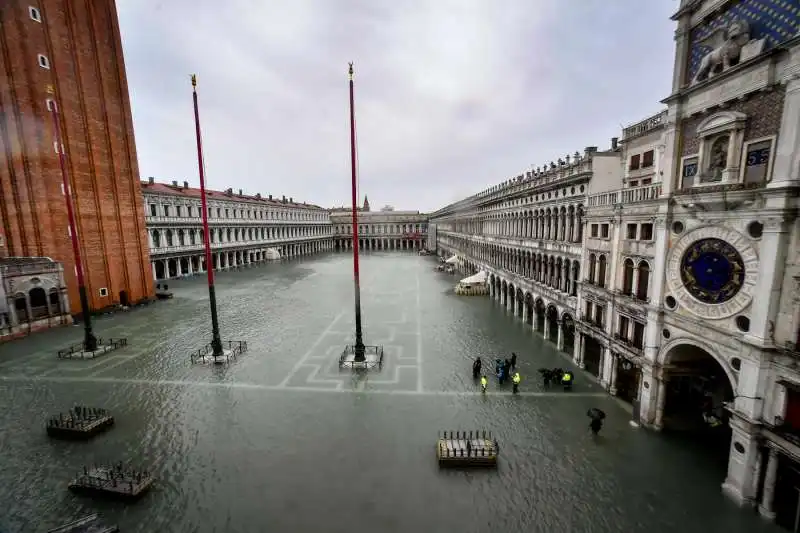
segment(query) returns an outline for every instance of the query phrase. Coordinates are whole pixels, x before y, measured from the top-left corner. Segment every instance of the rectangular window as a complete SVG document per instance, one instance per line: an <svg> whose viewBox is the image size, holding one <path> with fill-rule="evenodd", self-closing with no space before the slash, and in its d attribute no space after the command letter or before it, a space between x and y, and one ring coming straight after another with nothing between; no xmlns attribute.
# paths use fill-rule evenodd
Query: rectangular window
<svg viewBox="0 0 800 533"><path fill-rule="evenodd" d="M590 236L593 237L597 237L598 235L598 224L592 224L590 227Z"/></svg>
<svg viewBox="0 0 800 533"><path fill-rule="evenodd" d="M800 430L800 392L797 391L791 388L787 388L786 393L786 411L784 417L784 423L790 428L795 431Z"/></svg>
<svg viewBox="0 0 800 533"><path fill-rule="evenodd" d="M634 188L632 187L637 187L639 185L638 181L634 180L629 182L629 187Z"/></svg>
<svg viewBox="0 0 800 533"><path fill-rule="evenodd" d="M41 23L42 21L41 14L39 10L35 7L31 6L29 6L29 15L31 19L37 22Z"/></svg>
<svg viewBox="0 0 800 533"><path fill-rule="evenodd" d="M642 179L641 184L643 186L650 185L652 182L652 178L644 178L646 179Z"/></svg>
<svg viewBox="0 0 800 533"><path fill-rule="evenodd" d="M682 170L681 174L682 180L682 188L690 188L694 186L698 170L698 158L696 156L685 158L682 163Z"/></svg>
<svg viewBox="0 0 800 533"><path fill-rule="evenodd" d="M38 54L38 63L40 67L46 69L50 69L50 65L49 60L46 56L42 54Z"/></svg>
<svg viewBox="0 0 800 533"><path fill-rule="evenodd" d="M628 340L629 321L628 317L623 316L619 316L619 326L618 333L620 338L624 340Z"/></svg>
<svg viewBox="0 0 800 533"><path fill-rule="evenodd" d="M626 238L629 239L636 239L637 231L637 224L628 223L626 229Z"/></svg>
<svg viewBox="0 0 800 533"><path fill-rule="evenodd" d="M633 339L632 339L634 346L641 349L644 345L644 341L645 325L638 322L634 322L634 328Z"/></svg>
<svg viewBox="0 0 800 533"><path fill-rule="evenodd" d="M177 217L181 217L182 215L182 207L180 206L176 206L176 215Z"/></svg>
<svg viewBox="0 0 800 533"><path fill-rule="evenodd" d="M165 205L163 208L164 212L164 216L169 217L170 215L170 213L169 206Z"/></svg>
<svg viewBox="0 0 800 533"><path fill-rule="evenodd" d="M645 223L641 225L640 240L645 241L651 241L653 238L653 223Z"/></svg>
<svg viewBox="0 0 800 533"><path fill-rule="evenodd" d="M650 150L642 153L642 165L641 163L642 168L648 168L653 166L654 162L654 150Z"/></svg>
<svg viewBox="0 0 800 533"><path fill-rule="evenodd" d="M595 307L595 324L599 327L603 327L604 323L603 324L603 319L605 312L605 307L603 306L598 305L596 306Z"/></svg>
<svg viewBox="0 0 800 533"><path fill-rule="evenodd" d="M48 111L53 111L54 108L57 109L57 105L53 99L48 98L47 100L46 98L46 107Z"/></svg>
<svg viewBox="0 0 800 533"><path fill-rule="evenodd" d="M605 239L609 237L609 225L607 224L602 224L601 227L601 238Z"/></svg>
<svg viewBox="0 0 800 533"><path fill-rule="evenodd" d="M772 140L767 140L748 144L746 148L745 157L745 162L744 183L762 183L768 181L769 177L768 175L771 156Z"/></svg>
<svg viewBox="0 0 800 533"><path fill-rule="evenodd" d="M641 155L638 154L631 156L630 160L629 169L630 170L638 170L640 167L640 156Z"/></svg>
<svg viewBox="0 0 800 533"><path fill-rule="evenodd" d="M157 208L156 204L150 204L150 212L151 216L157 216Z"/></svg>

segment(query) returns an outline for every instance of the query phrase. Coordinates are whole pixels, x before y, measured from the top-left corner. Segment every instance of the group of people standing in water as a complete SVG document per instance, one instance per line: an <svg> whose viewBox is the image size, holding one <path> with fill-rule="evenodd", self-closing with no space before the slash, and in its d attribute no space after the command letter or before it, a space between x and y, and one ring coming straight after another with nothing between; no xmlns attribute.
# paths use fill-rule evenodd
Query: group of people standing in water
<svg viewBox="0 0 800 533"><path fill-rule="evenodd" d="M495 372L501 386L511 377L514 394L518 393L521 380L520 374L516 371L517 361L517 354L512 352L511 358L507 358L503 360L499 358L495 359ZM565 391L571 391L575 378L573 372L559 368L548 369L540 367L539 372L542 376L544 387L549 388L551 384L561 385ZM482 393L486 393L488 386L488 379L482 372L483 363L480 357L476 357L472 366L473 380L480 380ZM600 409L593 408L586 414L591 418L590 427L593 434L597 435L602 427L605 414Z"/></svg>

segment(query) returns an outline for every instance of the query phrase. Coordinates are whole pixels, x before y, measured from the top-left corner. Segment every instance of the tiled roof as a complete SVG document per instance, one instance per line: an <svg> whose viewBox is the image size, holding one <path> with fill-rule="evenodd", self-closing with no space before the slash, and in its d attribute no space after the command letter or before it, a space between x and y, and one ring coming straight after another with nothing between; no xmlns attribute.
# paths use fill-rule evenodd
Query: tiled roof
<svg viewBox="0 0 800 533"><path fill-rule="evenodd" d="M272 206L292 207L301 208L323 209L322 207L311 204L295 202L291 202L287 199L285 203L279 198L270 199L265 197L260 198L252 195L240 194L233 190L229 193L226 191L217 191L207 189L206 194L207 198L237 200L265 204ZM185 197L200 198L200 188L190 187L175 186L171 184L145 181L140 182L142 193L148 193L166 194Z"/></svg>

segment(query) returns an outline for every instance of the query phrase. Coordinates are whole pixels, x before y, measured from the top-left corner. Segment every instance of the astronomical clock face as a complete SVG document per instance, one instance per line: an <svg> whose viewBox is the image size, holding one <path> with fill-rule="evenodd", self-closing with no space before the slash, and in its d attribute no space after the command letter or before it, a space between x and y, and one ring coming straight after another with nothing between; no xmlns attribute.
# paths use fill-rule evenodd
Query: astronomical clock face
<svg viewBox="0 0 800 533"><path fill-rule="evenodd" d="M732 245L720 239L712 238L707 238L696 241L688 246L682 257L680 267L680 278L687 291L698 300L707 304L719 304L727 302L736 296L743 286L745 275L745 267L741 255Z"/></svg>
<svg viewBox="0 0 800 533"><path fill-rule="evenodd" d="M749 240L736 231L721 227L703 227L687 233L676 242L670 254L667 279L671 294L687 310L699 317L707 319L723 319L738 313L747 307L752 300L758 269L758 257Z"/></svg>

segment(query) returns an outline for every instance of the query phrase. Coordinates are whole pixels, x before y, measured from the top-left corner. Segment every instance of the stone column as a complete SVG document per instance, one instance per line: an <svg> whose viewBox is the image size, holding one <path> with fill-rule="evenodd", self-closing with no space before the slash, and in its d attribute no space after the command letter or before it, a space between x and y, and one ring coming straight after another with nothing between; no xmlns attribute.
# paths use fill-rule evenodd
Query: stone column
<svg viewBox="0 0 800 533"><path fill-rule="evenodd" d="M754 506L757 494L759 454L758 435L754 427L748 422L740 417L734 412L731 417L730 422L732 433L729 457L728 473L725 481L722 485L722 492L739 506Z"/></svg>
<svg viewBox="0 0 800 533"><path fill-rule="evenodd" d="M522 319L525 324L527 324L528 316L528 309L527 302L523 301L522 306L523 312Z"/></svg>
<svg viewBox="0 0 800 533"><path fill-rule="evenodd" d="M781 126L779 132L771 181L767 184L767 188L778 188L796 185L799 177L800 163L800 120L800 73L795 72L786 82L786 87Z"/></svg>
<svg viewBox="0 0 800 533"><path fill-rule="evenodd" d="M759 514L769 520L775 520L775 513L773 508L774 500L775 487L777 479L777 470L779 462L778 452L774 448L770 448L768 456L761 503L759 507Z"/></svg>
<svg viewBox="0 0 800 533"><path fill-rule="evenodd" d="M584 334L576 331L576 338L575 336L573 359L578 367L582 369L586 367L583 362L584 352Z"/></svg>
<svg viewBox="0 0 800 533"><path fill-rule="evenodd" d="M646 363L642 365L641 372L641 385L639 389L640 424L655 429L661 429L653 427L656 419L657 403L659 391L663 385L654 374L653 369L650 365Z"/></svg>
<svg viewBox="0 0 800 533"><path fill-rule="evenodd" d="M653 429L660 430L663 428L663 418L668 384L668 380L664 377L657 380L658 384L658 390L657 394L655 416L653 422Z"/></svg>
<svg viewBox="0 0 800 533"><path fill-rule="evenodd" d="M616 396L617 392L616 382L618 377L619 364L620 358L618 355L612 354L611 359L609 375L608 382L608 393L613 396Z"/></svg>
<svg viewBox="0 0 800 533"><path fill-rule="evenodd" d="M545 340L549 340L550 330L550 320L549 315L546 311L544 321L544 335L543 335Z"/></svg>
<svg viewBox="0 0 800 533"><path fill-rule="evenodd" d="M763 260L758 262L758 270L754 292L757 297L753 299L752 308L750 315L750 330L745 336L746 341L757 346L769 346L773 344L771 333L781 299L780 294L783 283L785 259L789 248L789 235L784 221L779 219L766 219L764 229L759 248L759 255L763 258L774 258L774 260ZM753 251L751 256L741 258L746 263L758 260Z"/></svg>
<svg viewBox="0 0 800 533"><path fill-rule="evenodd" d="M561 319L557 320L558 330L557 340L556 344L559 351L563 351L564 347L563 321Z"/></svg>
<svg viewBox="0 0 800 533"><path fill-rule="evenodd" d="M535 332L537 330L538 322L538 314L536 311L536 307L534 306L532 310L532 330Z"/></svg>

